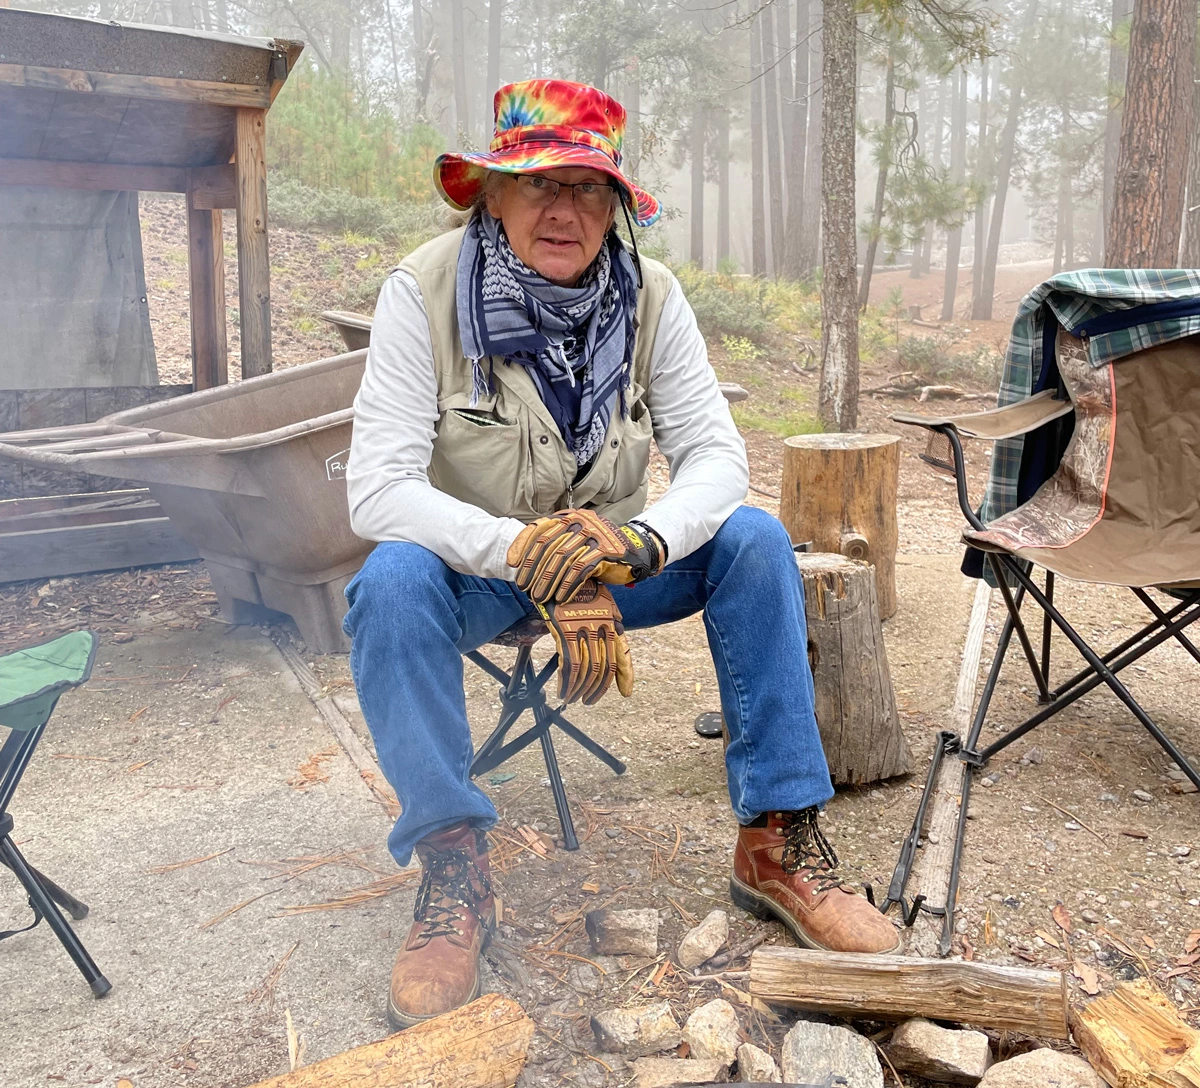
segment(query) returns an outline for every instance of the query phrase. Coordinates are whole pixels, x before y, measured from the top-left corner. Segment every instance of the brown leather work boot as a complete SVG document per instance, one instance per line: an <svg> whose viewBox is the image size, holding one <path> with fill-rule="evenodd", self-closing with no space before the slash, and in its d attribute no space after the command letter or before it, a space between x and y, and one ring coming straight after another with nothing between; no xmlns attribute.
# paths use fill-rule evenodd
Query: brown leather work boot
<svg viewBox="0 0 1200 1088"><path fill-rule="evenodd" d="M391 1026L397 1032L476 999L480 991L479 957L494 928L495 914L485 834L464 822L443 829L417 843L415 848L424 870L414 909L414 923L392 969L387 1013Z"/></svg>
<svg viewBox="0 0 1200 1088"><path fill-rule="evenodd" d="M760 918L774 917L786 925L802 946L823 950L866 953L887 953L899 947L899 936L891 923L861 896L848 889L835 872L839 859L819 828L817 809L811 808L799 812L768 812L766 827L740 826L734 857L734 873L729 887L734 904Z"/></svg>

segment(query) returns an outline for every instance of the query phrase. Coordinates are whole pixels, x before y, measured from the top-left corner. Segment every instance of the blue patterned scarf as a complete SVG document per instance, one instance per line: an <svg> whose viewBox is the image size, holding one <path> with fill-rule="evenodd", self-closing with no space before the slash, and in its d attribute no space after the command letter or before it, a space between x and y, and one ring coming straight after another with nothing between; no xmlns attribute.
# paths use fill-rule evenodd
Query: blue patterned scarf
<svg viewBox="0 0 1200 1088"><path fill-rule="evenodd" d="M490 373L484 374L483 359L494 356L526 367L578 465L590 464L600 449L617 402L623 415L628 411L625 395L632 371L637 286L633 262L615 232L610 232L596 259L575 287L556 286L526 266L514 253L498 221L483 209L469 221L458 260L456 293L460 336L465 355L473 361L472 405L491 391Z"/></svg>

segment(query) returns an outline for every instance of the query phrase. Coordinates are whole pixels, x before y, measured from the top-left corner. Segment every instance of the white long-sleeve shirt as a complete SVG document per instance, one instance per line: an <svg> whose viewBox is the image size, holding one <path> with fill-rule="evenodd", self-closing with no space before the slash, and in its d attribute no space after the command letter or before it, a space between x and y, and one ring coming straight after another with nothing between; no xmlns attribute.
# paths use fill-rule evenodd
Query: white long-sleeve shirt
<svg viewBox="0 0 1200 1088"><path fill-rule="evenodd" d="M346 477L352 528L366 540L411 542L429 549L458 572L513 581L516 571L506 562L506 550L524 526L518 519L497 517L432 487L428 477L438 414L438 394L428 319L419 288L411 274L397 270L384 283L377 303L365 373L356 399L352 445ZM694 315L674 278L664 305L652 353L650 382L646 397L656 443L670 464L670 487L636 519L656 531L666 543L670 561L681 559L707 542L747 495L749 476L745 446L722 395Z"/></svg>

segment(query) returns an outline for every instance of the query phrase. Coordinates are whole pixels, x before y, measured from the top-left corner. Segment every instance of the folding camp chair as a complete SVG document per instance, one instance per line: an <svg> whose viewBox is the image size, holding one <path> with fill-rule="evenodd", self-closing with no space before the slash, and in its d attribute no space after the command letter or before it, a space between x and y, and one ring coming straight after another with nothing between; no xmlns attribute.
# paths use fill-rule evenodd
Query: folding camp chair
<svg viewBox="0 0 1200 1088"><path fill-rule="evenodd" d="M962 540L983 552L1008 615L967 738L941 733L925 790L882 909L898 903L910 924L917 912L905 901L905 889L939 763L954 754L964 763L959 814L942 938L943 955L949 949L972 775L998 753L1103 683L1113 692L1193 783L1200 787L1200 774L1130 693L1117 674L1171 637L1199 662L1200 652L1183 632L1200 617L1200 441L1200 337L1192 336L1129 353L1116 361L1092 366L1085 340L1053 327L1044 369L1058 363L1052 386L1010 405L969 415L932 417L897 412L892 419L932 431L924 460L955 475L959 503L968 524ZM1055 470L1024 504L985 525L969 503L961 438L1002 439L1065 428L1073 412L1075 425ZM1097 652L1053 604L1055 577L1128 587L1151 612L1152 622L1107 652ZM1015 633L1043 707L984 747L979 743L1003 663ZM1056 626L1087 666L1056 686L1051 687L1051 632ZM1040 652L1036 651L1020 612L1026 597L1043 613ZM1165 609L1148 594L1151 587L1165 592L1174 603ZM1046 571L1041 589L1032 578L1033 566ZM1051 449L1062 448L1051 433Z"/></svg>
<svg viewBox="0 0 1200 1088"><path fill-rule="evenodd" d="M7 808L62 693L85 682L91 674L98 641L92 632L80 631L0 657L0 726L10 730L0 750L0 863L12 871L24 887L35 920L23 929L0 932L0 940L34 928L44 917L98 998L103 996L112 988L57 907L67 911L75 921L85 918L89 908L30 865L12 840L14 821Z"/></svg>
<svg viewBox="0 0 1200 1088"><path fill-rule="evenodd" d="M562 707L553 710L549 707L544 690L558 670L558 654L554 654L540 671L535 670L532 661L532 647L549 631L540 619L533 617L520 621L492 640L492 644L517 648L517 657L509 674L477 650L464 655L500 683L501 712L499 723L477 752L470 768L471 778L490 771L536 741L540 743L566 850L576 850L579 846L553 743L552 727L557 727L621 776L627 768L623 762L565 718ZM534 725L506 744L506 736L527 709L533 711Z"/></svg>

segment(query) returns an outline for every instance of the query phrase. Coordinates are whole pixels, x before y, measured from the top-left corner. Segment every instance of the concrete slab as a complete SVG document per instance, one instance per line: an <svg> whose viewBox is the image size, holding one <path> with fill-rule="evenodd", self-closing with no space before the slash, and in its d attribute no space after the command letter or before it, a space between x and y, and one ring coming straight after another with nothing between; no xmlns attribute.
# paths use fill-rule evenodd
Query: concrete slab
<svg viewBox="0 0 1200 1088"><path fill-rule="evenodd" d="M7 1088L114 1083L125 1076L137 1087L242 1085L288 1069L284 1013L289 1007L310 1061L386 1035L382 998L394 948L408 927L414 886L356 909L281 916L288 905L321 902L396 872L383 842L390 824L322 723L272 643L259 631L208 622L197 631L154 628L125 645L102 643L94 680L62 700L13 804L17 842L30 861L90 905L92 914L75 928L113 985L111 995L97 1002L46 925L0 944L0 1083ZM269 862L360 847L368 871L343 863L284 880ZM29 918L19 886L8 871L0 868L0 930L25 923ZM298 941L269 1001L247 998ZM219 852L221 857L166 873L151 869ZM264 896L216 924L205 926L224 912L258 895ZM314 780L306 787L302 764Z"/></svg>

